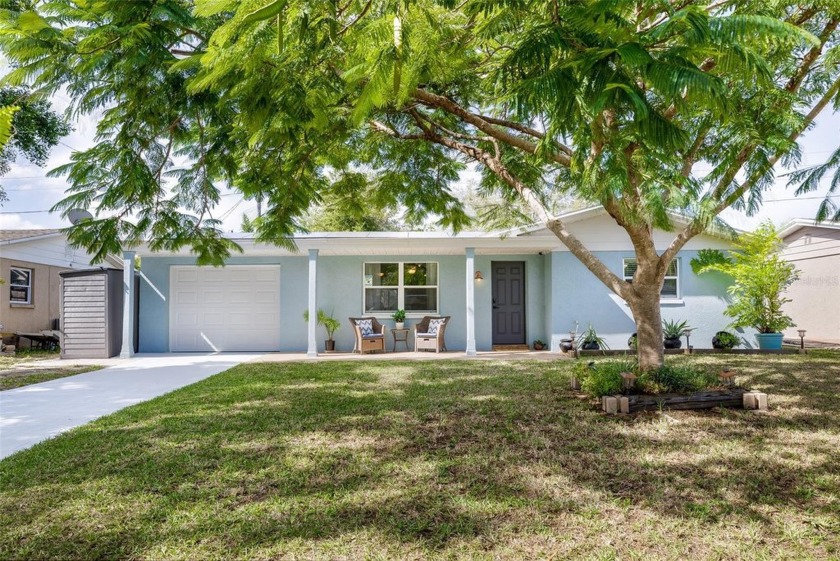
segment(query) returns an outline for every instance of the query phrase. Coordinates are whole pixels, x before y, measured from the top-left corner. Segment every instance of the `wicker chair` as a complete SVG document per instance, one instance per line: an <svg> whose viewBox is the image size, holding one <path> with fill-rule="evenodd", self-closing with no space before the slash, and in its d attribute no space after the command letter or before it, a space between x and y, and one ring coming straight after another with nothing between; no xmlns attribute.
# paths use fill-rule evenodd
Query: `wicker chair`
<svg viewBox="0 0 840 561"><path fill-rule="evenodd" d="M425 316L415 327L415 351L426 350L433 350L438 354L441 350L446 352L445 337L445 329L451 316L436 317L432 316ZM430 328L431 320L443 320L437 323L437 329Z"/></svg>
<svg viewBox="0 0 840 561"><path fill-rule="evenodd" d="M362 354L366 352L380 351L385 352L385 327L375 317L360 317L354 318L349 318L355 334L355 343L353 351ZM371 321L372 333L367 335L363 335L359 323L359 321Z"/></svg>

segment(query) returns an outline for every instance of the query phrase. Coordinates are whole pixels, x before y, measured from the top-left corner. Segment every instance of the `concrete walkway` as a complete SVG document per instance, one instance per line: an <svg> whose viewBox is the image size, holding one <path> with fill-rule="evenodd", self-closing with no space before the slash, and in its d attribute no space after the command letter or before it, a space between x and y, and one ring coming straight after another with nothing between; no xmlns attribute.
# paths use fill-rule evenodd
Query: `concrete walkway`
<svg viewBox="0 0 840 561"><path fill-rule="evenodd" d="M105 369L0 392L0 459L68 430L128 406L145 401L198 381L258 357L263 353L244 354L226 353L222 354L187 354L139 355L131 359L118 359L75 361L54 361L63 365L73 362L109 365Z"/></svg>

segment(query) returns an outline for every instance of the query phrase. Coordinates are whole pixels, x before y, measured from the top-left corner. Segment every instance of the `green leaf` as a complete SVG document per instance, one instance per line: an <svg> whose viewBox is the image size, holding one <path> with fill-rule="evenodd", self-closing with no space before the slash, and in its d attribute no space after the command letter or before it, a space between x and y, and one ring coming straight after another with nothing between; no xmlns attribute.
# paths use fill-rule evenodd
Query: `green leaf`
<svg viewBox="0 0 840 561"><path fill-rule="evenodd" d="M4 147L9 140L13 131L12 122L15 112L19 110L19 107L15 106L5 106L0 108L0 151Z"/></svg>
<svg viewBox="0 0 840 561"><path fill-rule="evenodd" d="M239 2L236 0L196 0L195 6L192 12L199 17L211 17L227 11L233 11Z"/></svg>
<svg viewBox="0 0 840 561"><path fill-rule="evenodd" d="M289 0L276 0L265 6L250 13L243 18L242 23L246 25L274 18L282 12Z"/></svg>
<svg viewBox="0 0 840 561"><path fill-rule="evenodd" d="M31 32L36 32L45 29L50 28L50 26L40 15L33 11L27 11L21 13L18 17L18 26L22 31Z"/></svg>

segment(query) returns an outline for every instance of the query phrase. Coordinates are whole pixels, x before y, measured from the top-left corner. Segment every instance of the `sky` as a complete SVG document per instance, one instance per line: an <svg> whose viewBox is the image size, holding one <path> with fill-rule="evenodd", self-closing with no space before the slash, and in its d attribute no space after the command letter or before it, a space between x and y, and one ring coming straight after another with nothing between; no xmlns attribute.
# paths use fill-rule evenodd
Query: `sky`
<svg viewBox="0 0 840 561"><path fill-rule="evenodd" d="M74 130L53 149L48 163L43 169L20 159L12 165L10 173L0 179L9 199L0 209L0 229L60 228L70 224L58 214L46 212L63 197L67 184L64 178L47 178L47 171L70 161L73 150L84 150L94 144L96 116L87 116L73 123ZM765 194L765 203L757 215L750 217L729 208L721 217L735 228L750 229L767 218L780 225L794 218L813 218L827 188L827 180L820 191L795 198L791 188L786 188L786 178L778 178L775 187ZM840 112L831 112L828 107L808 132L800 138L803 156L800 166L809 166L821 163L840 145ZM214 217L221 218L225 231L239 231L243 212L253 218L256 214L256 202L244 201L237 192L224 192L220 204L213 213ZM61 113L68 104L67 97L57 96L53 101L53 108ZM701 172L705 171L701 163L696 168ZM840 193L836 194L835 202L840 203ZM468 177L462 177L464 183L472 180Z"/></svg>

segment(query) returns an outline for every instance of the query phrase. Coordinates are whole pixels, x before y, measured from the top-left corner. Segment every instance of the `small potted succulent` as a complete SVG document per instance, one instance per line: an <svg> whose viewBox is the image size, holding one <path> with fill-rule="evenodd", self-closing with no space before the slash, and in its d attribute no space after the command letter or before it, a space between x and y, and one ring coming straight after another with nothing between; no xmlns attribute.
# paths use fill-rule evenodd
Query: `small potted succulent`
<svg viewBox="0 0 840 561"><path fill-rule="evenodd" d="M406 313L404 309L399 309L394 312L392 316L395 322L395 329L404 329L404 324L406 317Z"/></svg>
<svg viewBox="0 0 840 561"><path fill-rule="evenodd" d="M687 321L679 322L667 320L663 320L664 349L681 349L681 337L685 335L686 331L692 329L692 328L688 326Z"/></svg>
<svg viewBox="0 0 840 561"><path fill-rule="evenodd" d="M545 349L546 347L545 343L541 340L540 339L536 339L533 343L533 347L535 351L540 351Z"/></svg>
<svg viewBox="0 0 840 561"><path fill-rule="evenodd" d="M719 331L714 336L712 340L713 349L730 350L740 344L740 339L735 335L726 331Z"/></svg>

